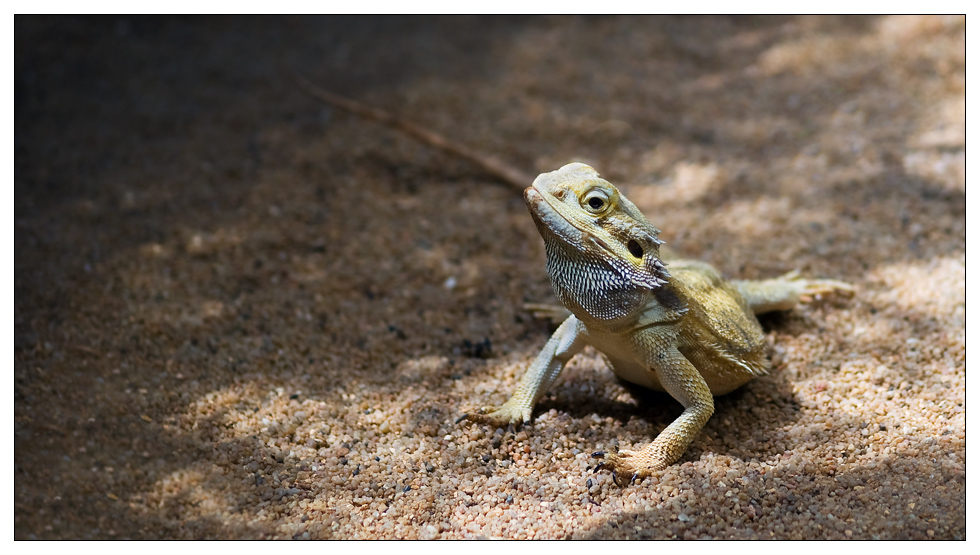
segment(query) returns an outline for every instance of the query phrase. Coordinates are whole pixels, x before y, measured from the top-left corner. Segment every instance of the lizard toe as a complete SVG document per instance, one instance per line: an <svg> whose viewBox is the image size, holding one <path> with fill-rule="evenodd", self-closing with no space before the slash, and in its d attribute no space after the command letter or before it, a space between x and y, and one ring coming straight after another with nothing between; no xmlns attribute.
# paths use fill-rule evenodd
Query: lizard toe
<svg viewBox="0 0 980 555"><path fill-rule="evenodd" d="M651 475L655 470L643 462L643 457L641 452L623 450L616 454L607 454L600 452L592 455L600 454L604 460L595 467L595 472L602 470L607 470L611 471L614 482L621 487L633 484ZM629 480L624 483L620 479L621 475L623 477L629 476Z"/></svg>

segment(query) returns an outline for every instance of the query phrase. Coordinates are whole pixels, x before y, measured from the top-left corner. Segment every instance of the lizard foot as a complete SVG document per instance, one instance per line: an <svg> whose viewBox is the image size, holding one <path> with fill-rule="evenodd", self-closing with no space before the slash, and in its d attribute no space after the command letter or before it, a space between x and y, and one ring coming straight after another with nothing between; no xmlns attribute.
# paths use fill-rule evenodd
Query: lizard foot
<svg viewBox="0 0 980 555"><path fill-rule="evenodd" d="M567 319L572 314L569 310L562 306L556 305L529 303L523 305L524 309L532 313L535 318L550 320L554 325L559 325Z"/></svg>
<svg viewBox="0 0 980 555"><path fill-rule="evenodd" d="M456 421L457 424L463 420L467 420L472 422L491 425L500 428L505 428L511 425L521 424L530 421L532 410L529 408L516 408L506 403L500 407L483 407L478 412L466 413L459 417Z"/></svg>
<svg viewBox="0 0 980 555"><path fill-rule="evenodd" d="M601 452L592 453L592 457L604 459L595 467L595 472L602 470L610 470L614 481L620 486L630 485L637 481L650 476L656 472L669 466L657 457L653 457L647 450L637 451L623 450L616 454L608 454Z"/></svg>

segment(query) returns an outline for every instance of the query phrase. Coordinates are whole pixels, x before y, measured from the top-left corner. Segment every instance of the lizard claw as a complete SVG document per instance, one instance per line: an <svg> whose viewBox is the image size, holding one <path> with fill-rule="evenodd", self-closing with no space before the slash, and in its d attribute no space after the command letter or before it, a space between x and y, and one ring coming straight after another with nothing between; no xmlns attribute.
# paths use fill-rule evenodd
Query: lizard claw
<svg viewBox="0 0 980 555"><path fill-rule="evenodd" d="M598 455L602 456L604 460L598 464L595 470L597 472L601 469L607 469L611 471L614 482L620 486L631 485L642 479L652 475L657 470L661 470L654 465L645 464L642 460L644 457L643 452L636 452L623 450L617 454L607 454L600 452L594 453L593 458ZM621 483L619 479L619 475L630 476L628 483Z"/></svg>
<svg viewBox="0 0 980 555"><path fill-rule="evenodd" d="M648 474L641 469L625 463L623 458L618 455L607 454L602 451L597 451L592 453L591 457L596 458L603 458L604 460L598 463L592 473L597 473L603 469L609 469L612 475L613 481L622 488L625 485L619 481L620 472L631 476L627 485L631 485ZM628 451L624 451L623 454L632 454Z"/></svg>
<svg viewBox="0 0 980 555"><path fill-rule="evenodd" d="M776 279L781 281L791 283L796 287L801 300L808 303L817 297L827 295L838 294L849 297L853 296L855 292L853 285L842 281L825 279L804 279L798 270L793 270Z"/></svg>

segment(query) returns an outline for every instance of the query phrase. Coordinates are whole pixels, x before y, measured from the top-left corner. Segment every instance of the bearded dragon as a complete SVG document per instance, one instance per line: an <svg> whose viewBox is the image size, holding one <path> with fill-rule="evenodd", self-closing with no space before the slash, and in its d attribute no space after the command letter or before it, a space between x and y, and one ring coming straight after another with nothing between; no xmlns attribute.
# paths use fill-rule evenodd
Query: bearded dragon
<svg viewBox="0 0 980 555"><path fill-rule="evenodd" d="M570 313L522 377L513 396L500 407L487 407L460 418L500 427L529 422L535 405L558 377L566 363L588 344L602 353L619 378L670 395L684 406L683 413L646 446L613 454L596 453L592 456L603 459L599 466L634 481L665 469L681 456L714 412L713 396L726 394L769 370L764 333L754 314L792 308L803 300L838 291L850 293L853 287L841 281L803 279L795 272L764 281L727 281L708 263L678 259L666 264L661 258L659 232L619 190L586 164L574 163L538 176L523 196L545 245L548 274L558 299ZM538 312L549 312L537 305Z"/></svg>
<svg viewBox="0 0 980 555"><path fill-rule="evenodd" d="M667 265L661 258L659 232L619 190L587 165L574 163L536 177L530 187L524 188L530 177L508 164L383 111L320 89L304 78L292 74L299 88L319 101L395 129L426 144L471 162L513 187L524 190L525 201L545 245L548 272L554 291L565 308L527 305L536 315L565 318L521 379L513 396L500 407L487 407L459 418L500 427L529 422L535 405L556 380L567 362L588 344L600 351L618 376L641 386L667 393L683 405L683 413L647 445L635 451L624 450L614 454L594 453L603 460L597 468L611 469L614 477L629 476L631 482L664 469L680 458L714 412L713 396L726 394L769 370L763 332L754 314L789 309L816 296L835 293L853 294L852 286L841 281L804 279L795 271L774 279L758 281L727 281L708 263L675 259Z"/></svg>

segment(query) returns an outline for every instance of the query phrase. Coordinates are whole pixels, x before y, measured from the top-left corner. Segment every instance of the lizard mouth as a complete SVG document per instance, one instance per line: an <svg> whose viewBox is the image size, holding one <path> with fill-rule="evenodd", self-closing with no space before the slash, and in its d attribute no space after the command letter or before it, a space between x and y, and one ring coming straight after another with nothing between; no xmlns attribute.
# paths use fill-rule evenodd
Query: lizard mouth
<svg viewBox="0 0 980 555"><path fill-rule="evenodd" d="M580 247L586 242L588 238L592 238L600 247L610 251L609 245L591 233L577 225L574 220L563 215L563 209L569 210L562 205L560 200L550 193L539 191L533 185L524 190L525 200L530 213L536 225L543 236L551 235L568 244Z"/></svg>

